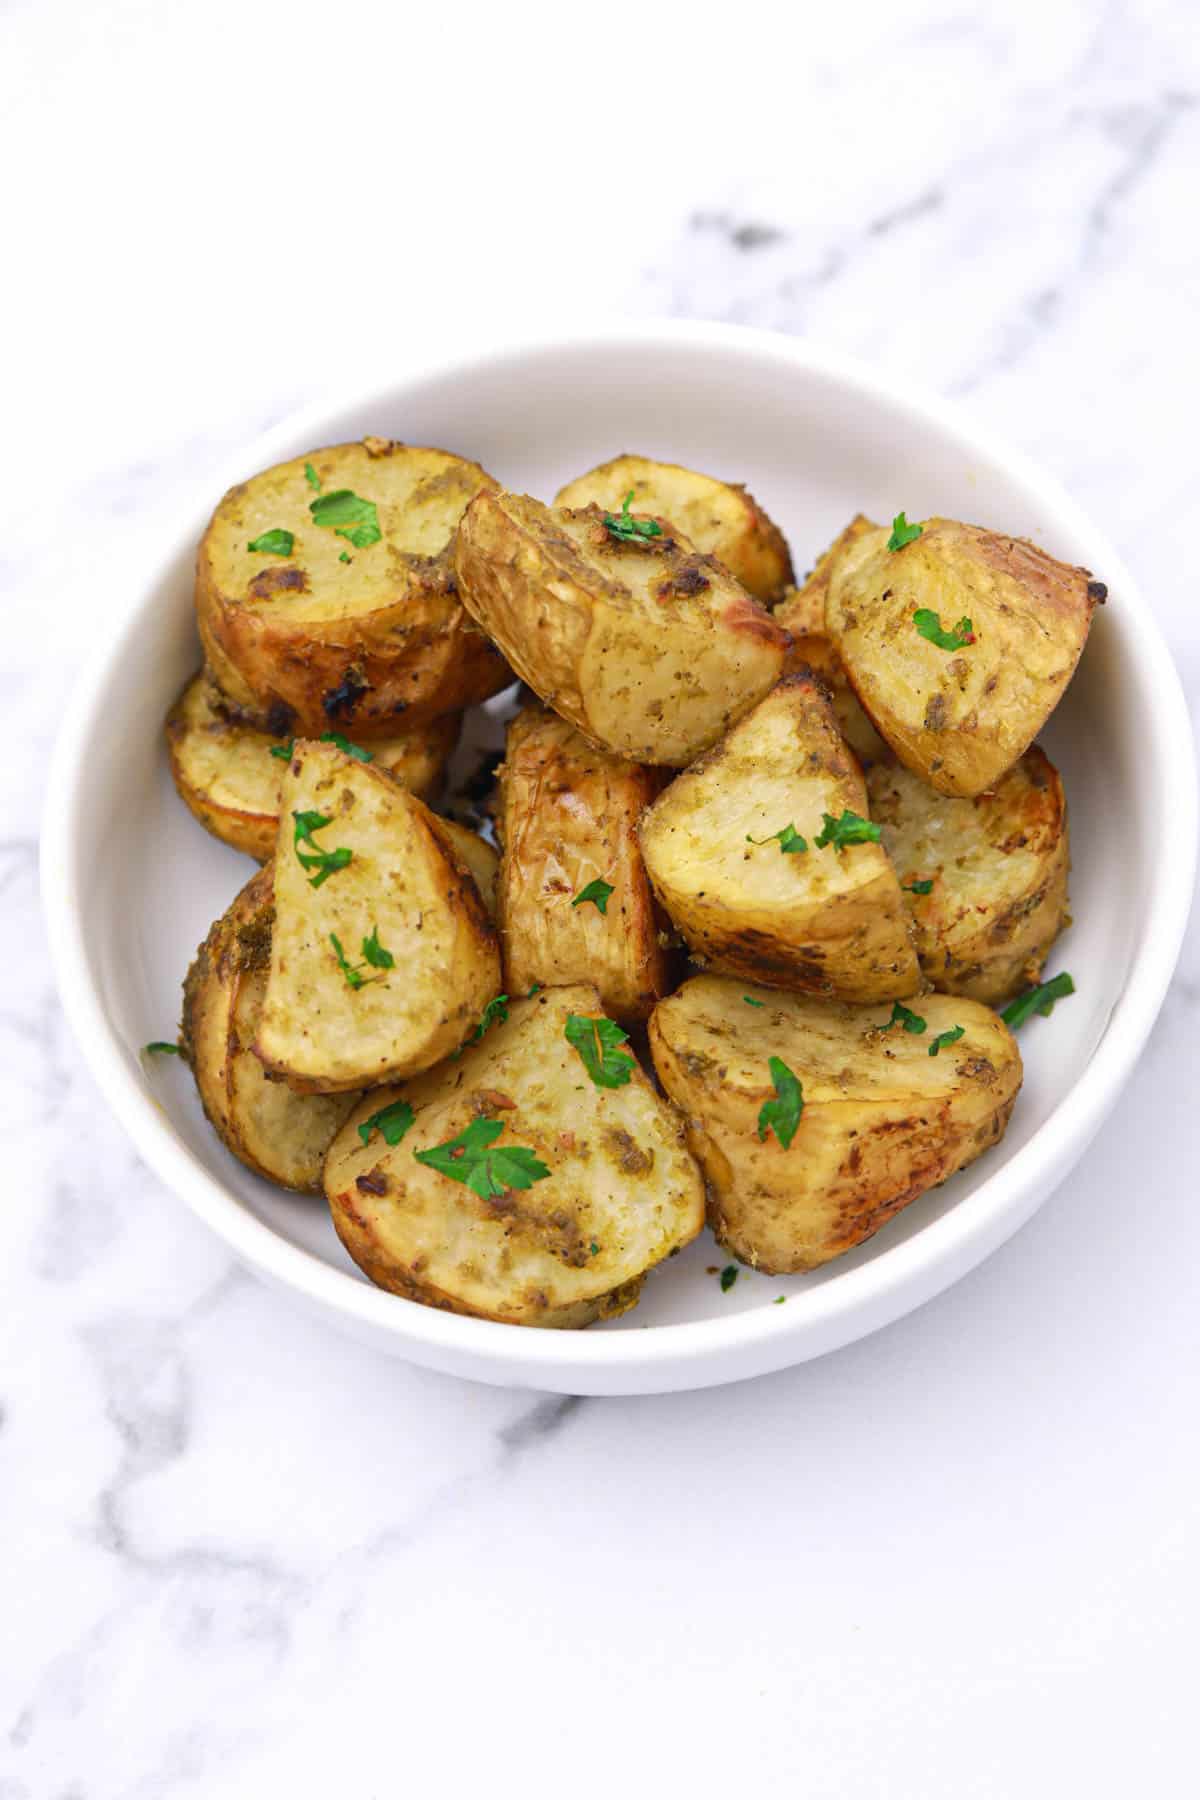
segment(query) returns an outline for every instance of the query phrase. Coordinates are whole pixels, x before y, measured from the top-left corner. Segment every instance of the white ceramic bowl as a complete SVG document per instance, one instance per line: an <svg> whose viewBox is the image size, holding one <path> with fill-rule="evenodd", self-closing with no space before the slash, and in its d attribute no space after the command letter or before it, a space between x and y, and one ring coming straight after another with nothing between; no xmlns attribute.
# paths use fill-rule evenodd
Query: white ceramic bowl
<svg viewBox="0 0 1200 1800"><path fill-rule="evenodd" d="M1149 610L1107 541L1052 482L937 400L914 395L804 342L723 326L662 323L611 328L501 348L410 371L340 406L288 422L251 446L203 493L153 567L121 571L99 598L115 619L110 642L72 706L56 755L44 832L43 889L64 1004L99 1084L146 1161L247 1264L335 1325L414 1362L490 1382L588 1394L664 1391L720 1383L793 1364L864 1335L919 1305L981 1261L1033 1213L1084 1150L1137 1060L1166 990L1185 924L1194 870L1196 798L1189 722L1176 674ZM648 1280L641 1305L619 1322L578 1333L516 1329L423 1308L369 1286L341 1250L321 1201L274 1191L230 1158L202 1118L187 1069L170 1058L142 1068L139 1046L175 1033L182 975L208 926L251 872L249 862L207 837L173 795L160 731L164 711L199 657L190 601L194 545L224 486L283 457L371 432L449 447L477 459L509 486L549 497L565 479L626 448L744 479L786 532L802 569L858 508L878 518L947 514L1029 536L1110 584L1079 671L1043 740L1063 772L1072 814L1074 926L1050 963L1074 972L1078 995L1022 1032L1026 1081L1003 1145L911 1207L869 1243L814 1275L776 1281L744 1271L728 1294L706 1269L726 1262L708 1235Z"/></svg>

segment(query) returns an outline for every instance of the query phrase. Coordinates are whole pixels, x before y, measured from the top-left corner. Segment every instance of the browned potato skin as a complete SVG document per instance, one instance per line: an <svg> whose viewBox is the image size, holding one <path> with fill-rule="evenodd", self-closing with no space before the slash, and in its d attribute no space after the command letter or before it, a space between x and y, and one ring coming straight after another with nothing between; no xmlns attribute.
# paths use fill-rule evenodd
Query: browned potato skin
<svg viewBox="0 0 1200 1800"><path fill-rule="evenodd" d="M702 966L794 991L856 1001L902 998L919 991L922 979L896 874L880 845L815 849L825 810L836 818L846 809L868 817L867 794L861 771L839 734L827 694L811 676L788 677L716 747L678 777L644 815L639 833L646 867L660 902ZM750 844L790 824L809 841L807 853L784 856L776 842Z"/></svg>
<svg viewBox="0 0 1200 1800"><path fill-rule="evenodd" d="M684 467L625 453L567 484L554 499L555 508L577 509L592 504L616 514L627 496L632 492L631 510L667 518L700 552L718 558L753 596L768 606L779 598L793 578L792 560L784 535L742 484L729 483Z"/></svg>
<svg viewBox="0 0 1200 1800"><path fill-rule="evenodd" d="M891 754L857 699L840 658L826 631L825 608L830 574L840 554L867 532L877 529L869 519L859 513L817 560L816 566L801 587L788 589L773 615L793 639L785 664L785 675L808 672L818 677L830 696L841 733L864 767Z"/></svg>
<svg viewBox="0 0 1200 1800"><path fill-rule="evenodd" d="M928 995L917 1006L927 1031L918 1037L887 1026L890 1008L835 1006L758 987L748 990L760 1007L747 1007L745 985L702 975L659 1004L648 1027L655 1068L666 1091L686 1116L688 1143L706 1173L709 1223L722 1246L764 1274L811 1271L866 1240L911 1202L973 1160L1002 1136L1022 1080L1021 1058L1013 1037L996 1013L966 998ZM786 1150L771 1130L760 1140L757 1121L763 1103L774 1098L769 1056L778 1055L802 1083L804 1106L796 1133ZM961 1023L966 1036L930 1059L927 1047L935 1036Z"/></svg>
<svg viewBox="0 0 1200 1800"><path fill-rule="evenodd" d="M336 1230L352 1258L376 1285L423 1304L508 1324L574 1329L622 1313L636 1303L646 1270L696 1237L704 1221L701 1175L684 1145L682 1124L638 1066L625 1087L595 1088L562 1033L569 1014L598 1017L601 1007L595 987L579 983L510 1003L509 1015L460 1056L405 1084L368 1095L329 1148L324 1183ZM447 1142L479 1117L502 1119L507 1130L499 1141L528 1147L550 1169L550 1178L490 1201L416 1162L413 1152ZM401 1143L391 1148L377 1134L364 1146L357 1128L375 1111L401 1098L409 1103L416 1119Z"/></svg>
<svg viewBox="0 0 1200 1800"><path fill-rule="evenodd" d="M1094 607L1105 591L1085 570L1062 564L1030 542L954 521L934 517L925 523L920 537L894 552L887 550L888 527L865 532L838 555L829 577L826 624L863 708L901 761L940 792L971 797L991 789L1031 743L1064 693L1085 644ZM971 619L975 641L949 653L923 638L914 627L914 613L923 607L935 612L948 631L964 616Z"/></svg>
<svg viewBox="0 0 1200 1800"><path fill-rule="evenodd" d="M481 836L454 820L440 815L431 815L431 823L459 864L472 879L490 916L495 920L497 908L497 888L500 860L497 850Z"/></svg>
<svg viewBox="0 0 1200 1800"><path fill-rule="evenodd" d="M496 486L482 467L445 452L369 437L361 443L336 446L275 466L232 488L220 502L198 549L195 606L206 657L229 707L242 721L279 736L311 736L332 728L358 740L392 736L398 729L456 711L496 693L512 679L501 659L463 610L456 593L450 548L458 519L474 492ZM377 503L384 540L362 551L312 522L307 509L314 496L303 471L311 461L327 493L344 487ZM276 526L291 529L297 539L294 554L283 560L246 553L246 543Z"/></svg>
<svg viewBox="0 0 1200 1800"><path fill-rule="evenodd" d="M596 749L568 723L540 707L529 707L509 724L505 760L500 771L499 832L503 847L497 907L507 992L524 995L535 982L552 987L588 979L596 985L605 1011L625 1024L644 1020L670 985L669 958L637 837L638 819L662 786L656 773ZM573 906L574 897L596 877L613 885L604 915L591 903Z"/></svg>
<svg viewBox="0 0 1200 1800"><path fill-rule="evenodd" d="M865 535L879 530L878 526L863 513L855 515L818 558L814 566L801 585L790 587L781 597L780 603L775 609L775 615L794 636L826 635L825 613L830 577L840 557Z"/></svg>
<svg viewBox="0 0 1200 1800"><path fill-rule="evenodd" d="M202 826L221 841L263 863L274 856L284 759L271 753L284 742L226 716L211 677L202 671L189 682L167 716L165 730L172 776L179 795ZM460 715L448 715L371 745L372 760L420 798L435 788L459 733Z"/></svg>
<svg viewBox="0 0 1200 1800"><path fill-rule="evenodd" d="M632 762L681 767L710 745L778 680L789 641L786 633L720 563L693 550L664 519L662 535L632 545L616 542L605 528L600 507L554 511L526 496L484 491L467 508L456 539L455 564L463 603L539 698L593 742Z"/></svg>
<svg viewBox="0 0 1200 1800"><path fill-rule="evenodd" d="M185 982L181 1037L206 1116L229 1151L254 1173L294 1191L320 1193L324 1154L359 1097L357 1093L334 1097L300 1097L281 1086L275 1097L274 1118L265 1123L252 1108L251 1097L265 1080L250 1045L269 958L273 913L273 870L269 866L256 874L212 927L192 963Z"/></svg>
<svg viewBox="0 0 1200 1800"><path fill-rule="evenodd" d="M929 895L904 894L914 921L918 954L925 977L939 990L996 1005L1019 989L1038 983L1048 951L1067 922L1070 856L1066 801L1059 773L1036 745L989 792L972 799L939 795L892 759L872 767L867 776L872 818L881 825L883 839L906 891L913 881L933 880Z"/></svg>

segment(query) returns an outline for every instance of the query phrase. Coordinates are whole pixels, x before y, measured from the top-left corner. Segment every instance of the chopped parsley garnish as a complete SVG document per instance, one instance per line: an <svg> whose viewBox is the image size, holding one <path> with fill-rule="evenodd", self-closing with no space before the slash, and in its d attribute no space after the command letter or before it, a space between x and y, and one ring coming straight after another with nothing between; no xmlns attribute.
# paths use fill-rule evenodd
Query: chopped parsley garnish
<svg viewBox="0 0 1200 1800"><path fill-rule="evenodd" d="M928 895L932 890L934 884L932 879L914 881L910 884L903 884L903 891L907 891L917 895Z"/></svg>
<svg viewBox="0 0 1200 1800"><path fill-rule="evenodd" d="M379 943L377 927L373 927L369 936L364 936L361 943L363 961L352 966L346 959L342 945L337 935L330 932L330 940L334 948L338 964L350 987L357 990L376 977L364 976L361 971L366 964L383 971L394 967L394 956Z"/></svg>
<svg viewBox="0 0 1200 1800"><path fill-rule="evenodd" d="M1076 989L1071 975L1064 971L1049 980L1017 996L999 1015L1011 1030L1016 1030L1035 1013L1048 1018L1057 1001L1074 993Z"/></svg>
<svg viewBox="0 0 1200 1800"><path fill-rule="evenodd" d="M399 1144L414 1122L414 1112L409 1102L398 1100L372 1114L358 1125L358 1133L364 1145L368 1145L374 1131L379 1130L388 1145L393 1147Z"/></svg>
<svg viewBox="0 0 1200 1800"><path fill-rule="evenodd" d="M730 1264L721 1270L719 1279L721 1292L728 1292L738 1279L739 1270L736 1265Z"/></svg>
<svg viewBox="0 0 1200 1800"><path fill-rule="evenodd" d="M603 524L613 538L626 542L663 536L662 528L655 519L635 519L629 511L636 490L630 490L623 501L621 513L615 516L606 512L603 516Z"/></svg>
<svg viewBox="0 0 1200 1800"><path fill-rule="evenodd" d="M963 616L951 631L943 629L938 613L926 608L920 608L913 613L913 623L919 635L945 651L955 651L975 641L971 618Z"/></svg>
<svg viewBox="0 0 1200 1800"><path fill-rule="evenodd" d="M334 949L338 966L352 990L359 990L369 978L362 976L361 965L351 965L346 959L342 945L337 935L330 932L330 941Z"/></svg>
<svg viewBox="0 0 1200 1800"><path fill-rule="evenodd" d="M616 1088L628 1083L635 1065L634 1058L619 1047L628 1041L628 1034L612 1021L604 1017L592 1017L569 1014L564 1029L564 1037L577 1052L594 1084L599 1087Z"/></svg>
<svg viewBox="0 0 1200 1800"><path fill-rule="evenodd" d="M146 1044L143 1048L143 1054L159 1054L179 1056L182 1052L178 1044L164 1041L153 1041Z"/></svg>
<svg viewBox="0 0 1200 1800"><path fill-rule="evenodd" d="M480 1041L493 1023L505 1023L508 1018L508 1003L509 997L505 994L500 994L486 1005L477 1025L465 1041L463 1047Z"/></svg>
<svg viewBox="0 0 1200 1800"><path fill-rule="evenodd" d="M763 1008L765 1003L752 997L744 994L742 997L745 1004L758 1009Z"/></svg>
<svg viewBox="0 0 1200 1800"><path fill-rule="evenodd" d="M785 1149L789 1147L799 1124L804 1104L801 1083L787 1065L779 1058L772 1056L768 1064L776 1095L775 1099L764 1102L758 1117L758 1138L765 1142L769 1130L774 1130L777 1140Z"/></svg>
<svg viewBox="0 0 1200 1800"><path fill-rule="evenodd" d="M269 753L272 757L282 760L290 760L293 754L295 741L294 737L283 743L272 746Z"/></svg>
<svg viewBox="0 0 1200 1800"><path fill-rule="evenodd" d="M966 1028L959 1025L939 1034L932 1042L929 1047L928 1053L930 1057L937 1056L942 1048L949 1047L963 1037Z"/></svg>
<svg viewBox="0 0 1200 1800"><path fill-rule="evenodd" d="M543 984L535 981L528 992L526 998L531 998L541 991Z"/></svg>
<svg viewBox="0 0 1200 1800"><path fill-rule="evenodd" d="M886 547L889 552L895 552L922 536L923 526L919 523L910 525L903 510L893 518L892 530Z"/></svg>
<svg viewBox="0 0 1200 1800"><path fill-rule="evenodd" d="M413 1152L417 1161L468 1187L483 1199L499 1198L514 1189L529 1189L535 1182L549 1177L551 1171L529 1148L512 1145L492 1147L505 1128L501 1120L479 1118L472 1121L462 1133L445 1143L427 1150Z"/></svg>
<svg viewBox="0 0 1200 1800"><path fill-rule="evenodd" d="M353 743L343 735L332 731L321 733L319 741L331 743L344 753L364 764L370 763L373 759L373 753Z"/></svg>
<svg viewBox="0 0 1200 1800"><path fill-rule="evenodd" d="M343 551L339 556L339 562L348 564L353 560L347 552Z"/></svg>
<svg viewBox="0 0 1200 1800"><path fill-rule="evenodd" d="M905 1032L914 1035L923 1034L927 1028L927 1023L924 1017L920 1016L897 1001L894 1003L891 1017L883 1029L888 1031L897 1024L901 1024Z"/></svg>
<svg viewBox="0 0 1200 1800"><path fill-rule="evenodd" d="M290 557L294 547L294 534L286 529L279 528L267 531L248 543L247 548L250 552L261 553Z"/></svg>
<svg viewBox="0 0 1200 1800"><path fill-rule="evenodd" d="M573 899L571 904L574 908L588 902L594 904L599 912L605 916L608 900L614 890L613 885L598 877L586 885Z"/></svg>
<svg viewBox="0 0 1200 1800"><path fill-rule="evenodd" d="M367 963L376 968L387 969L394 967L394 955L379 943L377 926L373 926L371 933L363 938L361 946L363 956Z"/></svg>
<svg viewBox="0 0 1200 1800"><path fill-rule="evenodd" d="M852 810L844 809L839 819L835 819L827 812L823 813L823 823L821 832L814 840L816 848L834 847L839 852L848 846L879 842L881 834L879 826L863 818Z"/></svg>
<svg viewBox="0 0 1200 1800"><path fill-rule="evenodd" d="M593 1241L589 1246L590 1255L595 1255L599 1254L600 1250L599 1244Z"/></svg>
<svg viewBox="0 0 1200 1800"><path fill-rule="evenodd" d="M323 851L313 842L313 834L331 824L330 818L314 810L304 811L293 811L294 827L294 846L297 859L306 870L315 869L319 872L310 878L309 886L317 888L333 873L346 867L352 860L352 851L346 847L340 847L332 851Z"/></svg>
<svg viewBox="0 0 1200 1800"><path fill-rule="evenodd" d="M786 1303L787 1296L781 1294L776 1297L773 1303L777 1305Z"/></svg>
<svg viewBox="0 0 1200 1800"><path fill-rule="evenodd" d="M306 462L304 471L306 480L310 486L319 493L321 489L322 485L321 479L311 462Z"/></svg>
<svg viewBox="0 0 1200 1800"><path fill-rule="evenodd" d="M757 840L749 836L745 839L749 843L758 846L777 841L782 854L794 854L804 852L808 849L807 840L795 830L794 824L790 824L765 838Z"/></svg>
<svg viewBox="0 0 1200 1800"><path fill-rule="evenodd" d="M363 549L379 541L382 535L375 503L361 498L348 489L342 489L319 497L310 503L309 510L317 527L332 529L356 548Z"/></svg>

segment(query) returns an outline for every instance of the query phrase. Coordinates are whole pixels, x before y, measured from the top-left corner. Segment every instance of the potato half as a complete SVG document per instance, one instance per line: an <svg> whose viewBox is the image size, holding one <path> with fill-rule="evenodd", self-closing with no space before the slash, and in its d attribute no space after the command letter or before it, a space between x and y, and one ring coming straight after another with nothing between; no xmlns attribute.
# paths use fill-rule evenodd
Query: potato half
<svg viewBox="0 0 1200 1800"><path fill-rule="evenodd" d="M870 520L859 513L820 557L802 587L788 589L773 615L793 639L785 664L785 674L807 672L817 675L830 695L840 731L864 766L890 753L856 697L840 657L825 629L825 607L830 573L841 553L866 532L876 529Z"/></svg>
<svg viewBox="0 0 1200 1800"><path fill-rule="evenodd" d="M230 490L220 502L199 547L196 581L197 617L206 656L223 693L245 720L274 734L318 736L331 727L356 738L391 736L400 727L455 711L499 691L512 675L463 610L456 595L450 547L459 519L474 493L496 485L479 465L448 453L369 437L362 442L319 450L267 470ZM356 499L375 514L352 518Z"/></svg>
<svg viewBox="0 0 1200 1800"><path fill-rule="evenodd" d="M358 1094L298 1095L282 1082L269 1079L252 1048L266 987L273 919L272 870L268 867L256 874L212 928L192 963L184 987L182 1038L205 1113L227 1148L252 1171L291 1190L320 1193L324 1157L331 1141L359 1098Z"/></svg>
<svg viewBox="0 0 1200 1800"><path fill-rule="evenodd" d="M939 795L906 768L891 761L873 766L867 776L872 818L878 822L912 913L921 968L936 989L996 1004L1022 986L1037 984L1046 954L1066 922L1070 858L1066 802L1059 773L1036 745L987 793L971 799ZM928 894L912 893L912 883L933 883Z"/></svg>
<svg viewBox="0 0 1200 1800"><path fill-rule="evenodd" d="M330 1146L324 1184L339 1235L353 1259L376 1284L423 1303L511 1324L580 1327L635 1305L645 1271L696 1237L703 1223L703 1188L698 1169L683 1143L681 1123L636 1064L624 1086L597 1087L565 1033L569 1019L602 1016L596 988L575 984L510 1004L507 1020L492 1025L476 1047L407 1084L368 1096ZM523 1188L501 1189L490 1197L417 1160L415 1153L446 1145L483 1120L503 1125L493 1147L529 1151L547 1174ZM388 1145L381 1130L360 1131L379 1110L400 1102L412 1109L413 1121L398 1144Z"/></svg>
<svg viewBox="0 0 1200 1800"><path fill-rule="evenodd" d="M598 744L634 762L682 766L716 739L779 679L788 636L718 561L695 551L662 520L658 537L613 538L600 507L554 511L527 496L483 491L467 508L456 541L455 564L464 605L544 702Z"/></svg>
<svg viewBox="0 0 1200 1800"><path fill-rule="evenodd" d="M901 761L942 793L972 796L992 788L1031 743L1062 696L1086 641L1093 608L1106 591L1085 569L1065 566L1028 541L936 517L925 522L919 537L892 552L887 526L863 533L837 557L829 578L827 626L863 707ZM921 631L941 632L946 647Z"/></svg>
<svg viewBox="0 0 1200 1800"><path fill-rule="evenodd" d="M594 504L615 514L632 492L632 511L668 518L697 550L719 559L752 595L767 605L777 599L793 577L791 557L783 534L742 484L729 483L681 466L626 454L602 464L561 488L553 505L572 510Z"/></svg>
<svg viewBox="0 0 1200 1800"><path fill-rule="evenodd" d="M839 735L830 702L816 679L801 675L786 679L712 751L675 779L643 817L640 835L646 867L661 903L702 965L783 988L856 1001L903 997L919 990L921 979L903 896L888 856L878 843L817 848L826 813L838 821L847 810L867 819L867 794L861 771ZM787 854L778 835L790 826L808 846Z"/></svg>
<svg viewBox="0 0 1200 1800"><path fill-rule="evenodd" d="M219 840L264 862L274 855L286 740L272 737L225 715L210 677L202 672L190 681L168 715L165 728L172 776L181 798L201 824ZM458 736L460 715L446 715L388 739L375 739L369 747L373 761L419 797L435 788Z"/></svg>
<svg viewBox="0 0 1200 1800"><path fill-rule="evenodd" d="M509 725L505 762L500 771L500 837L504 846L499 887L499 924L507 990L522 995L535 981L549 987L588 979L598 988L605 1010L624 1023L646 1019L656 1000L669 989L669 958L637 837L639 818L662 784L653 772L597 749L556 714L531 706ZM575 904L579 895L597 878L612 887L601 908L590 900Z"/></svg>
<svg viewBox="0 0 1200 1800"><path fill-rule="evenodd" d="M275 875L276 914L267 987L255 1048L266 1066L300 1091L333 1092L371 1086L416 1073L451 1053L464 1041L501 985L497 938L478 889L441 822L386 774L349 756L332 745L299 739L285 773ZM391 960L372 962L370 942Z"/></svg>
<svg viewBox="0 0 1200 1800"><path fill-rule="evenodd" d="M687 1137L708 1178L709 1222L722 1245L765 1274L812 1270L868 1238L912 1200L973 1160L1003 1135L1023 1074L1015 1039L996 1014L969 999L927 994L910 1011L925 1024L919 1035L890 1022L890 1008L832 1005L703 975L658 1005L648 1028L655 1067L667 1092L688 1118ZM799 1082L804 1106L786 1148L761 1111L779 1092L772 1058ZM962 1026L964 1035L930 1055L935 1039Z"/></svg>

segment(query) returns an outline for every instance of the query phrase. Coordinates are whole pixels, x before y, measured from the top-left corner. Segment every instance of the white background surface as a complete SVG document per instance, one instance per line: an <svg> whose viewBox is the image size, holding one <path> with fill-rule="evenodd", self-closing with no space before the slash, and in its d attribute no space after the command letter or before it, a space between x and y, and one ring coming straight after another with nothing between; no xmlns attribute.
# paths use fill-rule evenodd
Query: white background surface
<svg viewBox="0 0 1200 1800"><path fill-rule="evenodd" d="M219 459L294 406L386 369L398 346L605 310L735 318L807 333L954 395L1057 473L1103 522L1142 580L1198 700L1194 419L1200 75L1188 5L865 6L643 13L243 5L73 7L11 4L0 19L0 140L6 168L0 681L17 781L0 832L5 971L0 1001L6 1184L0 1230L0 1800L525 1793L536 1788L904 1799L1194 1795L1194 1620L1200 1598L1195 1047L1200 1016L1200 943L1193 932L1171 999L1118 1116L1040 1218L979 1272L907 1322L832 1358L749 1386L655 1401L542 1401L416 1373L322 1332L240 1274L139 1165L100 1106L57 1012L37 911L35 839L44 767L69 676L102 633L88 580L204 487Z"/></svg>

